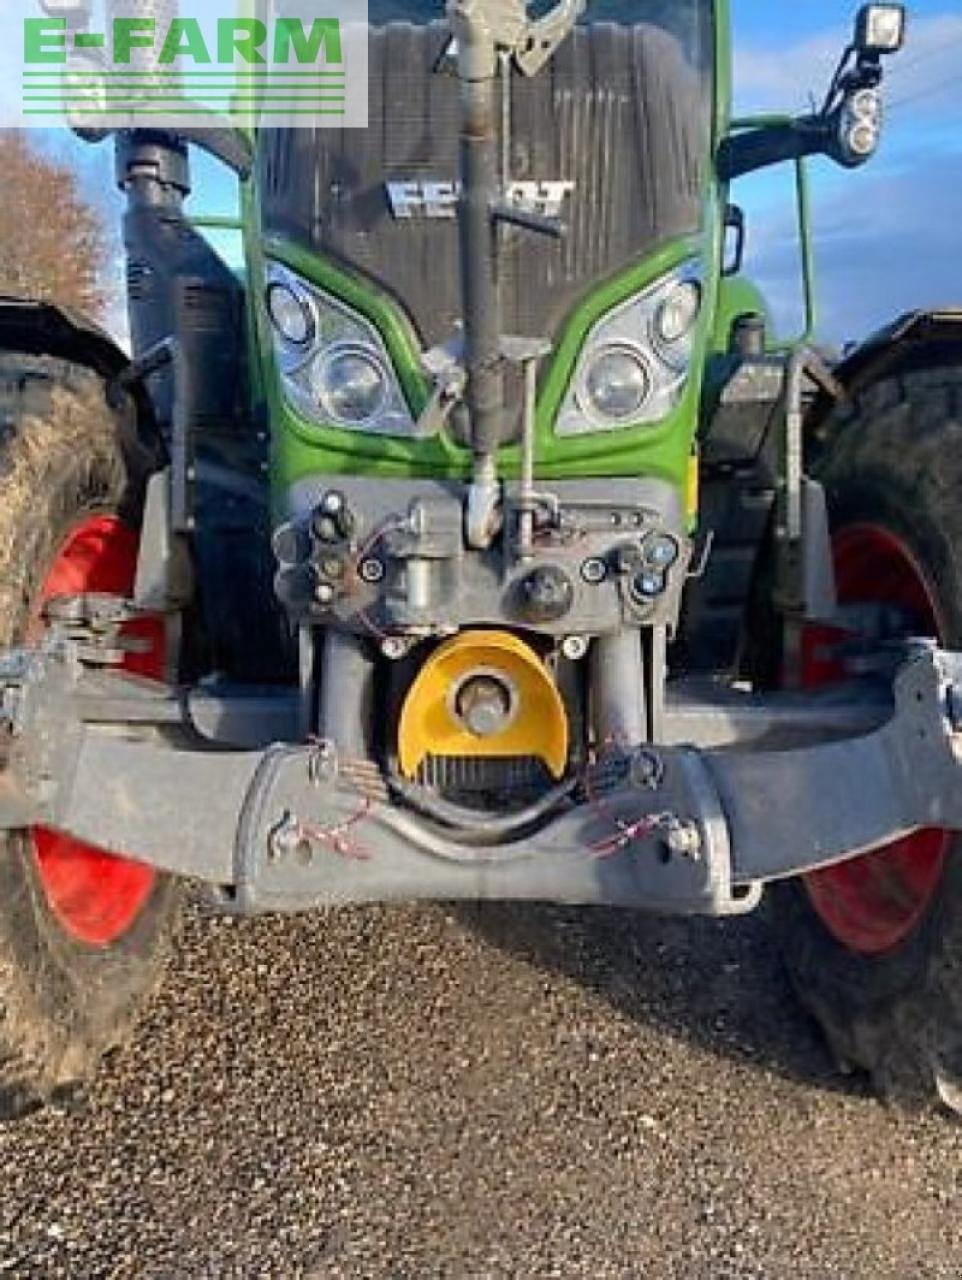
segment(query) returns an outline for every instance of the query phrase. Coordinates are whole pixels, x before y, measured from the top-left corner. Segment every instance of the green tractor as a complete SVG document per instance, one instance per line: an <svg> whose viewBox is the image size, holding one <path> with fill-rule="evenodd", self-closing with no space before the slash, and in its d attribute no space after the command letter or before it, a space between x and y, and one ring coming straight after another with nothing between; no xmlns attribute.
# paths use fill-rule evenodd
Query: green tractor
<svg viewBox="0 0 962 1280"><path fill-rule="evenodd" d="M955 1102L962 1069L962 861L953 852L962 821L962 515L962 312L910 314L832 365L808 343L780 344L759 291L740 273L746 220L731 199L737 177L819 154L856 168L880 142L884 58L903 44L904 8L865 5L822 108L802 118L731 119L728 0L568 0L529 8L522 0L370 1L368 128L116 129L133 353L129 359L93 325L47 304L0 299L0 593L0 1100L9 1115L82 1089L103 1053L123 1040L155 975L189 880L221 911L242 915L395 900L536 900L723 917L753 911L768 886L776 943L838 1057L896 1094ZM245 270L230 271L186 213L192 147L227 164L239 178ZM47 0L79 30L88 0Z"/></svg>

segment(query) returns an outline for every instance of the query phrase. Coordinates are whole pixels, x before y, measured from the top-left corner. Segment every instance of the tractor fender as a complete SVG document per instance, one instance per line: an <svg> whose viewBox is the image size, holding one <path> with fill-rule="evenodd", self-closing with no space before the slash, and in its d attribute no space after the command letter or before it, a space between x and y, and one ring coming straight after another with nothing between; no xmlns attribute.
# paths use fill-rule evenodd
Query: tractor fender
<svg viewBox="0 0 962 1280"><path fill-rule="evenodd" d="M74 310L44 301L0 295L0 351L53 356L89 367L108 380L117 376L129 363L128 359L107 333L87 317Z"/></svg>
<svg viewBox="0 0 962 1280"><path fill-rule="evenodd" d="M918 310L907 313L880 329L849 351L833 369L833 374L852 398L856 398L866 387L884 378L920 368L930 368L962 363L962 306L931 310Z"/></svg>
<svg viewBox="0 0 962 1280"><path fill-rule="evenodd" d="M86 315L51 302L0 294L0 352L52 357L88 368L100 376L106 384L115 383L130 367L130 359L106 332ZM126 387L135 404L139 435L146 440L157 436L155 416L149 396L141 381L134 379Z"/></svg>
<svg viewBox="0 0 962 1280"><path fill-rule="evenodd" d="M856 410L857 403L878 384L916 371L962 366L962 306L918 311L905 313L852 348L831 369L834 379L845 393L841 402L822 389L811 402L806 415L806 464L813 465L840 429Z"/></svg>

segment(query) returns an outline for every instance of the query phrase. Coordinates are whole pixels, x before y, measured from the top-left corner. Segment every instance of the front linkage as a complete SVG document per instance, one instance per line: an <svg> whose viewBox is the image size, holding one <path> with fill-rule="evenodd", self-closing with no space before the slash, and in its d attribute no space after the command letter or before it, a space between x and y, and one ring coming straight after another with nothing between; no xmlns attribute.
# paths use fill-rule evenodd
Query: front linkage
<svg viewBox="0 0 962 1280"><path fill-rule="evenodd" d="M962 658L931 648L911 653L881 702L863 685L849 696L707 694L677 681L666 690L664 639L677 619L691 549L676 494L665 496L655 480L556 483L547 498L534 490L535 369L546 345L502 334L497 257L501 223L552 237L563 231L557 221L507 202L497 127L497 86L508 62L525 77L538 73L571 30L584 4L565 0L534 22L521 0L450 0L448 8L461 101L460 227L465 343L450 385L466 393L474 466L470 483L435 491L425 480L371 484L357 477L310 481L275 534L278 597L321 675L318 716L313 674L286 694L210 684L189 690L141 683L110 667L124 647L123 625L138 608L85 597L58 600L42 650L9 652L0 671L7 755L0 776L0 831L38 825L215 887L237 910L298 909L339 902L422 898L541 899L723 914L751 909L764 883L842 861L928 826L962 831L962 802L956 802L955 705L962 692ZM360 639L374 632L385 660L404 660L407 641L462 636L484 653L492 633L471 631L476 620L529 627L567 660L589 656L595 755L567 754L564 725L539 754L555 783L507 815L463 807L422 784L429 735L377 764L364 746L371 667ZM790 648L793 632L816 617L811 570L828 565L824 509L803 521L803 504L820 496L802 474L802 380L808 374L831 396L842 392L809 353L791 360L785 385L776 587ZM182 325L166 324L180 335L141 332L140 376L165 357L174 365L170 491L159 544L188 532L194 402ZM182 149L136 138L120 148L134 234L156 185L176 204L188 184ZM471 698L456 716L490 741L511 722L511 680L492 681L479 658L455 693ZM505 368L514 362L524 369L520 480L503 487L495 460L504 434ZM723 158L729 176L756 167L758 142L750 135ZM549 678L541 671L527 718L550 717ZM144 580L161 558L148 518L140 550ZM646 547L668 557L647 590ZM794 131L781 140L788 156L815 146ZM175 611L182 593L163 590L153 608ZM820 147L844 120L822 113ZM508 668L523 681L527 658L515 653ZM859 78L837 85L841 95L865 92ZM531 752L494 752L523 761Z"/></svg>
<svg viewBox="0 0 962 1280"><path fill-rule="evenodd" d="M962 831L959 747L962 656L922 645L909 650L894 682L892 702L872 696L731 694L709 701L679 687L665 708L665 746L611 746L533 805L504 818L455 807L419 813L418 787L347 756L329 741L279 745L296 734L297 698L273 691L165 688L103 667L101 657L112 652L109 635L78 635L77 608L69 625L55 622L42 649L9 652L0 667L5 758L0 791L0 830L39 824L214 887L224 907L246 913L398 899L537 899L721 915L754 908L764 883L842 861L926 826ZM340 698L351 701L350 672L344 669Z"/></svg>
<svg viewBox="0 0 962 1280"><path fill-rule="evenodd" d="M589 112L618 49L654 72L654 34L574 31L580 0L562 0L536 21L521 0L448 0L451 43L415 63L457 73L461 180L442 183L444 218L458 206L459 254L450 238L447 273L461 276L460 318L423 332L424 405L406 403L381 334L322 281L322 260L353 254L290 242L265 222L266 263L252 262L248 295L186 222L187 141L205 145L260 191L259 167L237 137L128 131L118 141L118 180L125 191L135 360L130 365L82 327L0 302L0 322L35 359L7 376L15 429L4 449L12 530L4 564L24 617L10 615L0 654L0 967L0 1108L22 1109L86 1078L102 1049L123 1039L132 1008L150 986L184 879L204 882L221 910L251 913L368 901L529 899L726 916L751 910L766 886L791 975L841 1058L888 1078L943 1082L958 1057L957 962L962 940L962 862L948 855L962 824L958 763L962 711L961 523L946 476L959 407L958 315L912 317L830 370L804 345L788 355L767 342L760 300L718 280L717 243L670 266L587 333L547 453L537 372L559 332L546 317L502 331L527 277L507 265L530 260L565 228L532 187L578 191L567 255L579 258L578 210L613 211L606 183L587 204L593 160L574 146L559 181L532 182L523 115L511 106L565 38L606 56L574 82L574 99ZM777 161L823 153L850 167L868 160L880 140L882 59L903 43L902 6L866 5L821 112L789 122L736 123L719 148L713 182L720 225L731 179ZM331 462L334 368L358 370L381 371L380 409L356 386L356 438L398 431L389 475L374 441ZM649 426L668 425L683 366L706 387L675 420L675 451L614 451L644 402ZM244 314L280 394L261 422L244 370ZM666 89L646 71L627 95L647 121ZM666 205L670 165L650 146L642 178ZM588 384L604 358L605 389L631 393L603 411ZM91 366L88 403L52 355ZM291 445L293 405L305 416L318 452ZM459 454L452 472L418 451L439 438ZM688 362L666 350L665 315L687 335ZM683 482L696 430L702 502ZM112 553L76 554L77 529ZM40 420L29 378L50 385ZM133 448L133 416L158 447ZM640 261L654 248L642 235L625 257ZM664 66L686 103L680 62ZM42 429L45 455L18 442Z"/></svg>

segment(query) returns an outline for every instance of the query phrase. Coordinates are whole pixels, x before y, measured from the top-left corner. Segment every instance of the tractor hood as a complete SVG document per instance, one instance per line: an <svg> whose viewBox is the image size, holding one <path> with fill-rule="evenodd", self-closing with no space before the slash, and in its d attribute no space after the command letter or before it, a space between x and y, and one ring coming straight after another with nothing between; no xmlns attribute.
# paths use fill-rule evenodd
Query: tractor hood
<svg viewBox="0 0 962 1280"><path fill-rule="evenodd" d="M501 289L503 331L529 335L553 335L578 298L667 241L695 231L699 225L711 126L713 38L710 0L635 0L615 5L589 3L586 16L544 71L530 80L513 72L502 96L502 165L511 197L544 213L559 213L570 230L562 243L502 228ZM441 21L423 21L442 12L441 4L373 2L371 6L369 127L365 130L266 130L258 136L258 185L263 231L350 267L399 301L427 346L446 340L462 313L456 214L459 112L457 80L437 68L449 34Z"/></svg>

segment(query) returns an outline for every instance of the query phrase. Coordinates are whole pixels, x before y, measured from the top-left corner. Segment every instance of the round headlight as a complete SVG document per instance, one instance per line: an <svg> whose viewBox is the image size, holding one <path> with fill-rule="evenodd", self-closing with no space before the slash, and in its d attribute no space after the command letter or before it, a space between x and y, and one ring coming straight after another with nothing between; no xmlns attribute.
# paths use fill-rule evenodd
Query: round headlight
<svg viewBox="0 0 962 1280"><path fill-rule="evenodd" d="M285 283L273 283L268 286L266 297L267 310L272 323L277 331L284 340L294 346L305 347L313 340L315 333L315 320L312 306L308 299Z"/></svg>
<svg viewBox="0 0 962 1280"><path fill-rule="evenodd" d="M363 424L376 417L386 401L388 387L386 375L376 355L360 347L334 348L316 362L313 373L314 391L321 409L333 420L353 425Z"/></svg>
<svg viewBox="0 0 962 1280"><path fill-rule="evenodd" d="M640 412L648 399L652 388L652 380L647 364L641 355L627 346L603 350L589 365L584 380L584 388L590 409L600 416L615 421L627 421Z"/></svg>
<svg viewBox="0 0 962 1280"><path fill-rule="evenodd" d="M697 281L685 280L675 285L659 305L654 318L654 327L656 340L661 348L673 348L691 334L699 315L701 300L701 290Z"/></svg>

